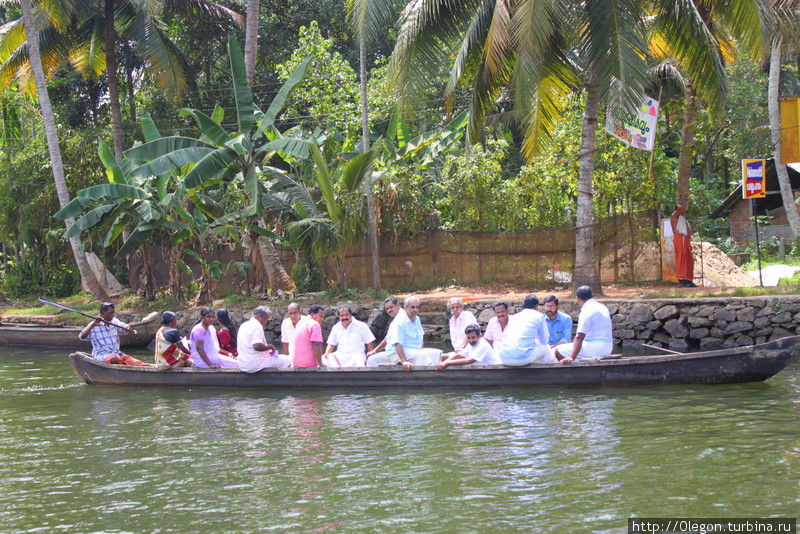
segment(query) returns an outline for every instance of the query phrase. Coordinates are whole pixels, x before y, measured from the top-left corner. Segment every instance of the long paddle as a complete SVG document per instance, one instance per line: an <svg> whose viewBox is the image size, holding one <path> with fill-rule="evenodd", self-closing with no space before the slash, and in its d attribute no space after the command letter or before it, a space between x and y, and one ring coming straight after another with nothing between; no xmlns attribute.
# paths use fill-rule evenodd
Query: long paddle
<svg viewBox="0 0 800 534"><path fill-rule="evenodd" d="M661 351L678 355L683 355L686 353L684 353L670 349L665 348L647 344L641 344L642 347L644 347Z"/></svg>
<svg viewBox="0 0 800 534"><path fill-rule="evenodd" d="M81 315L91 319L96 320L132 333L136 333L135 330L121 326L105 320L100 317L91 315L56 303L40 298L39 297L39 302L48 305Z"/></svg>

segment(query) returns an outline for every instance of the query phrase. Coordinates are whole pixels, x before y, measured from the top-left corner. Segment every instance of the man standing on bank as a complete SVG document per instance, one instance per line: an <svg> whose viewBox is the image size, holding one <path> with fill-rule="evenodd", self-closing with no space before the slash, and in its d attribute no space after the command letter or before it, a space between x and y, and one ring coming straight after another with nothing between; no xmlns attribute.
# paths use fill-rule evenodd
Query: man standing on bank
<svg viewBox="0 0 800 534"><path fill-rule="evenodd" d="M612 324L609 311L607 307L593 298L592 288L586 286L581 286L576 291L577 302L581 308L574 342L559 345L553 350L556 357L562 364L568 364L577 359L588 359L605 358L611 356L613 344Z"/></svg>
<svg viewBox="0 0 800 534"><path fill-rule="evenodd" d="M678 287L696 287L693 281L694 277L694 261L691 244L691 228L685 216L686 210L686 206L678 202L670 219L673 232L673 241L675 252L676 271L678 279Z"/></svg>

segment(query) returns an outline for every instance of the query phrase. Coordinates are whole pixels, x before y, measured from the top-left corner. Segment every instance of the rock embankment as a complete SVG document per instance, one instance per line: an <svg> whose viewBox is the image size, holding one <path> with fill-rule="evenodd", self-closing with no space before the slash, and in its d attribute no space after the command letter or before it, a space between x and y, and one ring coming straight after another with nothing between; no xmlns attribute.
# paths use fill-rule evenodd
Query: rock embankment
<svg viewBox="0 0 800 534"><path fill-rule="evenodd" d="M794 295L764 297L741 297L641 300L623 300L601 299L608 307L612 317L614 340L617 345L631 346L643 343L680 350L751 345L782 337L800 334L800 296ZM449 341L448 313L446 300L430 300L422 301L420 315L425 331L425 342L446 345ZM385 336L390 321L388 315L381 311L382 302L349 303L355 316L369 325L378 340ZM494 313L492 307L495 301L468 301L465 307L477 317L483 330ZM272 318L266 326L267 340L277 345L280 341L280 325L285 316L286 308L272 308ZM199 309L177 311L179 329L186 334L198 319ZM147 321L157 329L158 312L143 314L120 312L119 319L128 322ZM337 319L335 306L327 306L322 330L326 338ZM575 300L562 300L561 310L572 316L576 325L579 311ZM234 324L240 324L249 317L250 310L228 309ZM508 301L510 312L515 313L521 309L521 301ZM9 322L25 322L23 316L3 318Z"/></svg>

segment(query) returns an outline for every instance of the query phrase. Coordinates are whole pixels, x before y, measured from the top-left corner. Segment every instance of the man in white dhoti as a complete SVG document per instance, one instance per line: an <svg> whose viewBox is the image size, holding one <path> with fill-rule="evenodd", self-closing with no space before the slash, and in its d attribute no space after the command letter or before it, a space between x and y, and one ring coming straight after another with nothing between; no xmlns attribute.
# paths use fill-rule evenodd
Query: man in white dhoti
<svg viewBox="0 0 800 534"><path fill-rule="evenodd" d="M452 315L449 320L449 333L452 347L454 351L464 348L466 344L465 328L470 325L479 323L473 313L465 310L464 304L462 298L454 297L449 300L448 305Z"/></svg>
<svg viewBox="0 0 800 534"><path fill-rule="evenodd" d="M548 344L549 336L544 314L536 310L540 300L534 295L530 294L525 297L521 311L510 318L508 325L503 334L503 340L496 348L496 352L504 365L513 366L521 366L533 363L556 363Z"/></svg>
<svg viewBox="0 0 800 534"><path fill-rule="evenodd" d="M236 360L241 370L248 373L254 373L266 368L278 368L289 367L290 362L277 354L275 347L267 343L264 330L264 326L268 323L270 316L270 309L260 306L254 309L251 319L245 322L239 327L237 335L237 342L238 356Z"/></svg>
<svg viewBox="0 0 800 534"><path fill-rule="evenodd" d="M373 349L375 338L367 324L354 318L350 306L342 305L337 310L339 321L332 328L327 341L327 348L323 356L323 362L326 367L362 367L366 365L366 352Z"/></svg>
<svg viewBox="0 0 800 534"><path fill-rule="evenodd" d="M288 360L292 360L294 355L293 344L297 325L304 316L300 307L297 303L290 303L287 307L286 315L281 324L281 355L288 355Z"/></svg>
<svg viewBox="0 0 800 534"><path fill-rule="evenodd" d="M592 290L587 286L581 286L576 291L577 303L581 306L575 338L572 343L567 343L556 346L554 350L556 358L562 363L568 364L577 359L590 359L605 358L610 356L613 348L613 340L612 325L608 308L593 298Z"/></svg>
<svg viewBox="0 0 800 534"><path fill-rule="evenodd" d="M404 306L404 314L399 313L392 322L387 333L387 351L368 357L367 366L374 367L386 362L396 362L402 364L406 371L411 371L414 365L435 365L440 359L442 351L437 349L423 348L424 331L419 317L420 301L417 297L412 296L405 299Z"/></svg>

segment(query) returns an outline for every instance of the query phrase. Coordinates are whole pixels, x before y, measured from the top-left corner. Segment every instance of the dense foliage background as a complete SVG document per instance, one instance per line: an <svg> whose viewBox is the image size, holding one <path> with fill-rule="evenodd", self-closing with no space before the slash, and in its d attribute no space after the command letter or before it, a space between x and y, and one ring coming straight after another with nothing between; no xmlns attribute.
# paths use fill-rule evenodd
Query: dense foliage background
<svg viewBox="0 0 800 534"><path fill-rule="evenodd" d="M538 158L526 163L521 153L521 134L498 119L483 142L468 149L459 141L428 160L411 164L394 158L380 158L374 163L382 175L375 189L380 234L398 237L413 236L437 227L457 231L501 231L553 226L574 221L582 105L576 98L558 123L548 146ZM268 103L298 65L311 55L306 77L294 91L281 118L280 130L296 127L308 132L322 132L343 153L357 151L360 140L360 115L358 85L358 49L347 24L344 2L328 0L276 1L262 7L259 23L260 52L252 88L256 104ZM63 236L63 224L51 216L58 208L36 99L12 85L0 97L0 240L4 260L0 276L0 291L12 297L33 294L67 295L79 289L79 280ZM196 19L165 13L164 29L185 56L192 82L180 101L170 99L130 46L122 41L119 51L125 144L131 146L143 138L137 122L145 115L151 116L162 135L198 135L196 123L178 113L184 105L211 114L217 104L224 110L226 124L236 119L226 47L226 34L242 30L208 25ZM705 219L739 180L740 159L770 156L766 93L767 81L763 66L741 57L727 67L729 91L724 113L717 119L700 109L691 172L693 202L689 218L703 225L706 236L729 248L726 221ZM606 134L599 133L594 182L596 216L661 207L668 212L675 200L675 180L684 97L665 91L650 179L647 175L650 153L625 147ZM106 78L87 79L65 66L49 82L71 194L88 185L105 182L105 170L97 156L98 138L111 144ZM388 80L388 58L395 42L392 29L368 51L370 74L368 89L373 139L386 136L396 106ZM463 91L445 105L439 88L431 87L424 106L406 118L410 136L440 129L468 105L469 96ZM97 252L120 279L125 280L125 257L115 253L120 246L102 247L102 235L89 234L85 246ZM783 92L797 94L797 60L791 57L785 64ZM0 4L0 24L20 17L16 4ZM229 1L230 7L243 13L243 6Z"/></svg>

